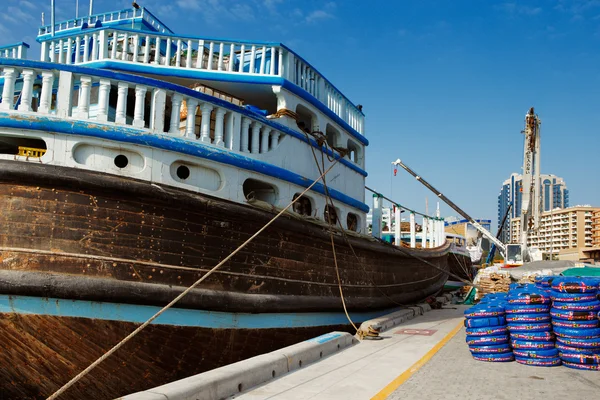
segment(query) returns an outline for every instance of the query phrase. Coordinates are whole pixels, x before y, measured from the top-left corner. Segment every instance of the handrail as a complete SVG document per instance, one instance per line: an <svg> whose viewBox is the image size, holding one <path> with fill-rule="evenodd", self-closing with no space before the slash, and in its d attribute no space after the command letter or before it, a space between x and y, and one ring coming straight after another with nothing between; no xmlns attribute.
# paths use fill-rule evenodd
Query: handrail
<svg viewBox="0 0 600 400"><path fill-rule="evenodd" d="M442 221L445 219L443 218L434 216L430 216L419 212L402 205L401 204L394 201L380 193L366 186L365 185L365 189L382 198L389 201L390 202L397 207L403 210L409 211L411 213L422 216L423 217L434 220Z"/></svg>
<svg viewBox="0 0 600 400"><path fill-rule="evenodd" d="M278 42L238 40L136 30L128 28L104 26L76 31L64 32L53 37L36 38L42 45L41 60L71 63L72 51L75 56L74 64L110 59L140 64L164 65L171 67L227 73L239 74L243 73L276 76L281 76L310 94L338 116L354 130L362 135L364 131L364 115L361 109L352 102L313 66L288 47ZM127 48L115 51L114 40L115 34L119 41L118 47L123 45L124 41L136 38L132 43L127 43ZM78 53L73 51L78 48Z"/></svg>
<svg viewBox="0 0 600 400"><path fill-rule="evenodd" d="M17 59L23 59L27 58L27 51L30 47L30 45L24 42L20 42L8 45L0 46L0 57L10 58Z"/></svg>
<svg viewBox="0 0 600 400"><path fill-rule="evenodd" d="M294 137L316 148L320 148L327 154L340 160L343 165L366 177L366 172L340 155L320 146L317 141L261 115L229 102L192 89L156 79L110 71L70 65L59 65L45 62L25 60L0 59L0 68L4 68L3 100L0 104L0 109L9 110L14 108L12 92L19 71L10 71L7 75L7 67L23 68L23 96L19 110L31 111L32 90L35 70L42 70L42 85L38 112L49 114L52 94L56 70L70 72L80 76L80 98L83 104L77 104L77 116L70 105L62 110L64 116L68 117L71 111L77 119L89 119L89 89L92 83L99 83L98 120L106 124L108 95L111 86L118 86L118 97L127 96L128 84L134 85L136 90L136 99L134 120L130 123L125 118L126 100L117 102L117 107L121 104L122 109L115 110L120 122L115 119L115 124L128 125L144 128L144 111L145 93L150 89L160 92L162 108L155 106L154 115L150 116L149 130L156 132L181 136L180 131L185 128L184 137L190 139L196 138L227 149L250 154L260 154L275 149L284 138L280 138L281 134ZM180 112L180 107L187 98L186 109L188 115L195 115L198 109L202 111L203 121L199 131L193 118L187 118L185 127L181 126L183 119ZM164 126L164 115L167 95L173 103L170 126ZM210 112L215 109L215 119L214 138L210 138ZM235 125L224 118L227 113L239 114L241 118ZM60 112L61 105L59 103L55 111ZM62 98L57 98L57 103L61 102ZM74 81L69 85L74 88ZM25 70L29 71L25 76Z"/></svg>

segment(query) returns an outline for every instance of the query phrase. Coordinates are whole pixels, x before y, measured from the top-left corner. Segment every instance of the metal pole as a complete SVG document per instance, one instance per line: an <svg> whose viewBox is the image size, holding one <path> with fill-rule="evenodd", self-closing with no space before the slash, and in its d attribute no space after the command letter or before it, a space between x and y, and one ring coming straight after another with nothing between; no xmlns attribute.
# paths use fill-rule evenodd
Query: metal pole
<svg viewBox="0 0 600 400"><path fill-rule="evenodd" d="M54 37L55 35L55 0L51 0L51 36Z"/></svg>
<svg viewBox="0 0 600 400"><path fill-rule="evenodd" d="M89 16L92 16L93 12L93 0L90 0L89 7Z"/></svg>
<svg viewBox="0 0 600 400"><path fill-rule="evenodd" d="M79 13L79 0L76 0L76 8L75 6L76 19L78 19Z"/></svg>

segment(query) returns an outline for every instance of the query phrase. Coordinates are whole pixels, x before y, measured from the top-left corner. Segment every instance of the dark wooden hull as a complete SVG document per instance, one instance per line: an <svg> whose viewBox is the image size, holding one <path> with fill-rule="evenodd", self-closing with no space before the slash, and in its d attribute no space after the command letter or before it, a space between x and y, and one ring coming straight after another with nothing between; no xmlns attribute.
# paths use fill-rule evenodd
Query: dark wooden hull
<svg viewBox="0 0 600 400"><path fill-rule="evenodd" d="M323 333L347 328L343 326L330 326L310 328L278 329L214 329L160 325L150 325L132 341L124 346L61 396L60 399L110 399L156 386L292 344ZM1 353L0 384L0 400L45 399L102 354L136 328L137 324L126 322L23 314L5 315L0 314Z"/></svg>
<svg viewBox="0 0 600 400"><path fill-rule="evenodd" d="M177 189L88 171L30 163L0 161L0 294L162 306L210 269L270 220L275 213ZM293 217L283 216L177 305L183 308L214 311L266 313L340 310L341 305L328 228ZM294 343L343 326L320 326L253 330L170 327L150 327L98 371L65 398L107 398L157 385ZM38 315L22 315L17 312L0 315L0 336L11 340L0 340L0 388L11 398L46 396L135 328L135 324L125 322ZM353 312L382 309L413 303L440 290L448 276L448 244L435 249L400 249L382 242L352 236L347 240L335 232L334 241L346 303ZM414 256L434 264L434 268Z"/></svg>

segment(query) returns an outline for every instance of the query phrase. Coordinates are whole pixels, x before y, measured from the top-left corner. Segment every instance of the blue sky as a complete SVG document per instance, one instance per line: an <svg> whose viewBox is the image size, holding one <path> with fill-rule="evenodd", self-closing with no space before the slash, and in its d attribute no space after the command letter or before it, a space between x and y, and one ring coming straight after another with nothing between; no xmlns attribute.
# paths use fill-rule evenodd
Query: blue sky
<svg viewBox="0 0 600 400"><path fill-rule="evenodd" d="M542 172L555 174L564 178L570 191L571 204L591 204L600 207L600 101L600 0L557 0L508 2L485 0L369 1L211 0L140 1L176 32L204 36L218 36L283 42L305 57L354 102L362 104L367 118L366 135L371 143L367 151L368 185L410 207L423 212L427 196L432 210L434 197L402 170L392 179L391 161L399 157L474 217L496 220L498 192L503 181L513 172L521 171L523 153L523 119L529 107L534 106L542 119ZM5 44L23 39L32 44L43 10L49 22L49 0L5 0L8 12L0 15L0 36ZM75 0L56 0L58 19L74 16ZM97 1L93 2L97 12L129 7L130 1ZM81 12L88 7L88 0L80 0ZM443 215L456 214L442 205Z"/></svg>

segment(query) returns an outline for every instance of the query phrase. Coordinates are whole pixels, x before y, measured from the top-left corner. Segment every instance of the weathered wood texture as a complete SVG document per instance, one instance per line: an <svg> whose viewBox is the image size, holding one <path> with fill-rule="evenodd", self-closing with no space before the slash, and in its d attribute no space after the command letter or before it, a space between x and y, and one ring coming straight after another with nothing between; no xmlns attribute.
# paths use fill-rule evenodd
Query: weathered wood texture
<svg viewBox="0 0 600 400"><path fill-rule="evenodd" d="M279 348L334 330L344 330L346 326L329 326L314 328L276 329L248 329L238 330L180 327L165 325L150 325L133 340L120 349L60 397L65 400L73 399L106 400L153 387ZM81 318L59 317L39 315L0 314L0 399L5 400L45 399L138 326L133 323Z"/></svg>
<svg viewBox="0 0 600 400"><path fill-rule="evenodd" d="M158 188L147 183L81 170L8 161L0 164L0 269L41 272L110 280L187 287L231 252L272 218L273 213L171 188ZM201 285L200 289L248 295L297 296L294 303L297 311L305 311L303 297L321 298L323 302L315 304L322 309L339 309L339 294L330 236L326 227L287 216L277 221ZM433 249L401 249L364 238L349 237L357 257L342 236L335 233L335 247L344 293L352 309L383 308L414 301L438 290L446 280L448 245ZM438 267L429 266L411 255L425 258ZM240 311L232 303L226 311ZM62 297L60 292L46 295ZM271 311L279 311L273 302Z"/></svg>

